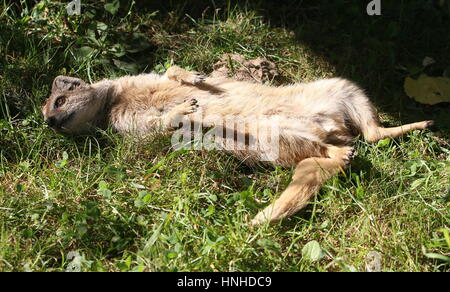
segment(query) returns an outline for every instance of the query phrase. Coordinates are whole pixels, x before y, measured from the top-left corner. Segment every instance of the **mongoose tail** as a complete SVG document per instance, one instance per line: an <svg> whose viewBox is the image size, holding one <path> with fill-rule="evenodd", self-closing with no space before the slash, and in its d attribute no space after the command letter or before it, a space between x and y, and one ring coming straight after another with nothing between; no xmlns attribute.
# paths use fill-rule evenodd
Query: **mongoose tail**
<svg viewBox="0 0 450 292"><path fill-rule="evenodd" d="M433 125L434 121L424 121L407 124L401 126L385 128L381 126L375 109L365 94L360 89L355 90L356 94L344 102L347 116L351 122L363 136L366 141L373 142L387 138L394 138L402 135L410 131L418 129L421 130L429 127Z"/></svg>
<svg viewBox="0 0 450 292"><path fill-rule="evenodd" d="M363 135L365 140L369 142L375 142L387 138L392 138L400 136L410 131L419 129L417 130L425 129L433 125L435 121L424 121L407 124L401 126L395 127L385 128L378 126L370 126L363 129Z"/></svg>

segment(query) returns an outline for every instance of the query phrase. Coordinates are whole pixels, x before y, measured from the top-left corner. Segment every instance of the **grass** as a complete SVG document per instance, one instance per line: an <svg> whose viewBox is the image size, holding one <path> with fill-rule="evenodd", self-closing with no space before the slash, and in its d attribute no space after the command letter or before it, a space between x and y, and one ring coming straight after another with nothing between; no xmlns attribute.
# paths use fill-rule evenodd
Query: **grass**
<svg viewBox="0 0 450 292"><path fill-rule="evenodd" d="M383 2L383 17L367 17L364 6L351 1L337 1L332 6L326 1L300 1L297 7L284 2L256 1L246 5L225 1L200 1L195 8L183 1L149 4L120 1L117 11L101 1L83 1L83 15L67 17L63 3L52 1L11 3L4 1L0 5L0 271L365 271L369 252L378 252L382 271L450 271L450 202L449 191L450 155L448 105L426 106L416 104L403 94L403 77L419 72L424 56L433 57L442 68L450 65L449 15L447 10L419 1L394 1L394 5ZM245 222L278 196L290 181L291 170L279 168L250 168L222 152L172 151L168 137L154 137L138 142L107 131L93 136L74 137L57 135L43 123L39 107L48 95L52 79L59 74L75 75L90 81L149 71L162 72L172 63L208 73L223 53L238 53L250 58L263 56L275 62L281 74L276 84L336 76L345 76L362 84L378 108L383 122L392 125L424 119L436 119L437 128L432 131L414 132L395 140L384 140L377 144L356 142L357 156L349 169L327 182L310 206L282 224L249 228ZM308 253L305 245L319 243L320 253Z"/></svg>

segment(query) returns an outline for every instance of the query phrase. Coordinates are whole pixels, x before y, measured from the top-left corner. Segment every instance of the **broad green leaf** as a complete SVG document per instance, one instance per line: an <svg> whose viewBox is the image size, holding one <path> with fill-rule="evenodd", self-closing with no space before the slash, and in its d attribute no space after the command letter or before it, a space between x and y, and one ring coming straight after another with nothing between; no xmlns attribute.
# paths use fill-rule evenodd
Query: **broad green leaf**
<svg viewBox="0 0 450 292"><path fill-rule="evenodd" d="M138 73L139 69L138 65L133 63L129 63L115 59L113 59L113 63L120 69L129 73L133 73L134 74Z"/></svg>
<svg viewBox="0 0 450 292"><path fill-rule="evenodd" d="M98 194L101 195L106 198L111 198L112 194L111 190L109 190L109 188L108 184L104 181L100 181L99 183L99 187L97 191Z"/></svg>
<svg viewBox="0 0 450 292"><path fill-rule="evenodd" d="M257 242L258 245L264 248L272 251L279 252L280 250L280 244L276 242L269 239L263 238L264 239L259 239Z"/></svg>
<svg viewBox="0 0 450 292"><path fill-rule="evenodd" d="M302 252L302 257L312 262L314 262L320 260L323 256L324 255L319 243L314 240L309 242L303 247Z"/></svg>
<svg viewBox="0 0 450 292"><path fill-rule="evenodd" d="M116 15L119 9L120 5L120 4L119 0L116 0L111 3L107 3L104 5L104 9L113 15Z"/></svg>
<svg viewBox="0 0 450 292"><path fill-rule="evenodd" d="M96 26L97 30L97 31L102 32L106 31L108 29L108 25L104 24L106 23L101 22L97 22Z"/></svg>
<svg viewBox="0 0 450 292"><path fill-rule="evenodd" d="M377 146L377 147L382 148L383 148L389 145L389 144L391 140L390 138L388 138L378 141Z"/></svg>
<svg viewBox="0 0 450 292"><path fill-rule="evenodd" d="M420 186L421 185L422 185L425 180L424 178L420 178L416 180L411 184L410 189L413 190Z"/></svg>
<svg viewBox="0 0 450 292"><path fill-rule="evenodd" d="M174 259L179 255L175 252L172 251L167 253L167 257L170 259Z"/></svg>
<svg viewBox="0 0 450 292"><path fill-rule="evenodd" d="M136 53L141 52L145 50L150 47L150 44L145 34L136 32L132 34L132 36L131 41L127 44L125 44L125 48L127 52L132 53Z"/></svg>
<svg viewBox="0 0 450 292"><path fill-rule="evenodd" d="M121 57L125 55L126 53L126 51L123 45L121 44L116 44L112 46L111 51L116 57Z"/></svg>
<svg viewBox="0 0 450 292"><path fill-rule="evenodd" d="M81 58L85 58L89 56L95 52L95 49L88 46L84 46L78 49L77 49L75 53L77 57Z"/></svg>
<svg viewBox="0 0 450 292"><path fill-rule="evenodd" d="M215 212L215 207L212 205L211 205L207 207L209 208L208 209L205 215L205 217L208 217L214 214Z"/></svg>

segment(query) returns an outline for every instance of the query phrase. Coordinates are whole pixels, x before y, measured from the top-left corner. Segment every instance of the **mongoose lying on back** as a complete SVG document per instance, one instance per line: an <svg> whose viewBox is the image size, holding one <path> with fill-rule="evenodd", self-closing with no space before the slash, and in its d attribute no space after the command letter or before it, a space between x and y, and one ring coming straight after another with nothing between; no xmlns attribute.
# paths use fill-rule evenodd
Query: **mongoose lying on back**
<svg viewBox="0 0 450 292"><path fill-rule="evenodd" d="M155 74L146 74L122 77L115 80L104 80L90 85L77 78L58 76L54 80L51 94L42 109L45 121L58 132L75 133L86 133L98 128L112 127L115 131L140 136L158 129L176 129L180 123L198 123L205 127L222 125L225 133L225 124L216 120L233 117L246 124L233 129L231 139L242 137L245 145L239 149L235 146L225 149L249 163L265 160L275 165L295 167L291 183L276 201L258 214L250 223L255 224L280 220L298 212L320 188L322 183L341 169L347 166L353 154L352 141L360 133L366 141L372 142L388 137L396 137L415 129L426 129L433 121L424 121L391 128L381 128L373 107L362 90L348 80L336 78L276 87L234 80L227 78L211 78L173 66L162 76ZM278 136L271 141L257 138L269 128ZM262 152L275 149L277 154L268 159ZM260 148L251 148L249 142L252 138L258 140Z"/></svg>

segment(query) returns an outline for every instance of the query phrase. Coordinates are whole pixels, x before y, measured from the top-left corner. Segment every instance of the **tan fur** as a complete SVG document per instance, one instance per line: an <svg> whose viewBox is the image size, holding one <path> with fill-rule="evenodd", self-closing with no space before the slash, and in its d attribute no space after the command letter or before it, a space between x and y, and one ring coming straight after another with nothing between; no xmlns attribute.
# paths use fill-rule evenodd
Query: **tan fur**
<svg viewBox="0 0 450 292"><path fill-rule="evenodd" d="M362 90L348 80L337 78L321 80L309 83L301 83L278 87L233 80L228 78L208 78L196 72L189 72L175 66L168 69L165 75L147 74L123 77L116 80L105 80L89 85L79 79L61 76L57 77L53 84L52 93L43 108L44 117L57 131L72 133L90 132L97 127L103 128L110 127L119 132L141 135L160 129L169 129L177 126L180 116L187 122L198 122L207 127L212 126L208 117L220 117L235 116L243 119L264 116L277 116L277 125L280 129L279 154L272 164L296 167L291 184L274 203L261 212L252 220L251 224L258 224L280 220L295 213L306 205L312 195L318 191L322 183L347 165L353 154L353 148L349 146L356 135L361 133L367 141L373 142L388 137L396 137L408 131L427 128L432 121L425 121L392 128L384 128L380 127L373 107ZM244 150L230 149L232 153L247 163L256 163L262 159L261 152L245 148ZM259 123L254 127L245 127L243 135L248 138L257 135L267 123ZM198 108L202 114L195 114ZM59 98L59 106L54 105Z"/></svg>

